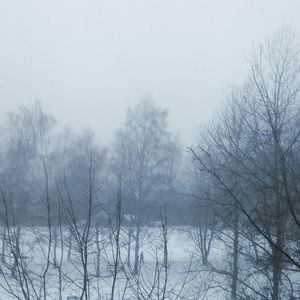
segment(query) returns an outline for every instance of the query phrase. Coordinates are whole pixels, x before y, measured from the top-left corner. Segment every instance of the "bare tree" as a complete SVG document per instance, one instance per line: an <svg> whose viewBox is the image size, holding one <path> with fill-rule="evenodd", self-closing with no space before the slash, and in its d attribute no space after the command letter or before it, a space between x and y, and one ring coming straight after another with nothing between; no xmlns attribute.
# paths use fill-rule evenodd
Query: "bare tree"
<svg viewBox="0 0 300 300"><path fill-rule="evenodd" d="M277 300L284 295L281 286L283 279L283 269L286 260L295 267L299 267L298 261L289 250L288 225L292 216L291 212L293 189L291 171L288 171L287 165L293 165L292 154L298 141L299 133L299 105L297 101L299 86L299 65L293 39L289 32L281 31L272 40L262 47L252 63L252 73L244 87L234 95L234 100L230 103L218 122L212 129L208 130L207 136L197 149L190 149L203 170L209 174L228 195L235 209L232 224L236 224L242 215L243 219L255 229L258 239L263 238L268 244L264 252L268 254L271 267L271 277L265 272L267 279L271 278L270 283L271 296L273 300ZM236 234L240 231L247 237L248 230L240 226ZM238 297L231 292L233 299ZM237 277L234 282L240 282Z"/></svg>
<svg viewBox="0 0 300 300"><path fill-rule="evenodd" d="M112 160L116 174L122 173L125 194L127 197L127 205L129 208L130 219L134 226L135 231L129 230L129 235L134 237L135 244L134 249L134 273L137 274L139 269L139 257L141 238L141 228L144 222L145 214L143 207L146 207L147 198L152 191L171 187L171 175L174 161L177 157L178 149L171 134L167 130L167 112L155 107L152 102L147 99L140 102L132 109L128 110L126 121L122 129L117 132L113 148L113 156Z"/></svg>

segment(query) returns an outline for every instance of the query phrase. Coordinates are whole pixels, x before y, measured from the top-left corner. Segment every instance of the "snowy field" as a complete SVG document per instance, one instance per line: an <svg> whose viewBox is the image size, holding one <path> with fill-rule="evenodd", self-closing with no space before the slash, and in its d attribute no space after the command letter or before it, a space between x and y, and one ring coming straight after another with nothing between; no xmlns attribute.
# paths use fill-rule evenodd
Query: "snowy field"
<svg viewBox="0 0 300 300"><path fill-rule="evenodd" d="M117 250L111 231L106 228L100 228L97 235L91 234L88 251L88 269L87 276L89 295L89 299L95 300L122 299L126 300L133 299L228 299L230 284L231 255L229 245L231 237L229 233L220 235L212 242L208 265L203 265L200 251L189 236L192 228L184 227L174 227L168 228L167 243L167 250L164 246L161 229L144 227L141 232L140 271L137 275L133 273L134 253L134 243L132 242L130 253L131 266L128 265L128 244L127 240L128 232L127 228L122 228L120 240L120 253L118 265L115 269L115 262ZM63 228L61 240L58 229L52 231L52 240L48 253L49 241L49 234L46 228L26 228L22 227L20 233L20 240L19 244L20 254L17 263L14 257L14 252L6 245L6 255L1 270L2 274L1 279L0 299L25 299L21 289L27 289L26 293L31 295L30 299L44 299L42 284L46 285L46 299L65 299L69 296L77 296L80 300L84 277L84 273L79 246L73 239L70 247L69 231ZM245 258L240 265L240 277L243 282L243 288L247 294L251 294L251 289L265 290L262 285L266 284L264 277L256 275L255 269L251 270L251 266ZM246 252L251 250L250 242L243 241L240 250ZM248 299L263 299L256 296ZM46 269L46 274L44 283L43 278ZM22 271L22 276L17 273ZM96 232L95 228L91 229Z"/></svg>

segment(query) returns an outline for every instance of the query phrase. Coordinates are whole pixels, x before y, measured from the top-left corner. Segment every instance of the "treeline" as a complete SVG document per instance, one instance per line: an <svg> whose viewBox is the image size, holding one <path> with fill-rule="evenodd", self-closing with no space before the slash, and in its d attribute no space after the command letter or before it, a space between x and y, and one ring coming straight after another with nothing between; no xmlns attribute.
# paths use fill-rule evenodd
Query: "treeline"
<svg viewBox="0 0 300 300"><path fill-rule="evenodd" d="M113 143L109 145L98 145L93 130L84 130L78 134L69 129L59 130L54 117L44 112L40 102L36 102L33 107L23 107L14 112L8 113L6 122L2 125L0 177L1 188L9 203L9 207L13 212L15 223L21 225L45 225L45 186L46 172L49 180L48 185L51 208L57 206L58 191L68 189L78 219L83 220L86 216L85 212L90 160L92 156L93 179L96 191L93 207L93 213L99 222L106 222L101 211L115 205L116 197L117 176L122 176L122 193L125 215L137 215L139 210L144 222L149 224L159 220L160 213L158 209L166 205L173 207L170 218L174 222L183 224L186 220L181 219L183 206L190 202L187 193L182 194L177 178L180 166L181 152L178 140L168 131L167 112L158 108L148 99L143 99L133 108L129 108L124 126L116 132ZM184 209L187 214L188 204ZM180 207L180 211L176 211L176 207Z"/></svg>

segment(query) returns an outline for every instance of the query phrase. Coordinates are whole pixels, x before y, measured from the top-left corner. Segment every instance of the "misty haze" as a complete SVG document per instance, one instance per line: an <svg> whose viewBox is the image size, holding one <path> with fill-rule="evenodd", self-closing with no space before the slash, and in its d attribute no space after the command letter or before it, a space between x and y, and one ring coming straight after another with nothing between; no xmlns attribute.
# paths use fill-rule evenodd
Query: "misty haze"
<svg viewBox="0 0 300 300"><path fill-rule="evenodd" d="M182 300L293 300L300 299L300 20L300 2L296 0L283 1L233 0L224 1L184 0L77 0L27 1L0 0L0 200L0 300Z"/></svg>

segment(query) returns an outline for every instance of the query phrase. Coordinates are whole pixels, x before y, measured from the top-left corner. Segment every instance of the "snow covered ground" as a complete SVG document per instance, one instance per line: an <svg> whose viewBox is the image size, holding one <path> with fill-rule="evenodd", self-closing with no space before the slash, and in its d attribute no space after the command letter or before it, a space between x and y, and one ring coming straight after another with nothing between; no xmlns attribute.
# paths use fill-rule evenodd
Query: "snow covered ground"
<svg viewBox="0 0 300 300"><path fill-rule="evenodd" d="M203 265L199 250L190 238L188 227L172 227L168 229L167 258L167 269L165 263L166 254L160 227L143 227L141 234L141 248L139 252L143 257L138 275L133 275L134 251L134 241L131 246L131 267L127 266L128 244L128 230L122 227L120 240L121 250L116 276L114 272L114 260L116 256L116 247L111 230L102 227L99 232L98 245L95 233L91 234L88 251L88 288L91 300L107 300L112 298L112 288L115 282L114 299L192 299L214 299L218 300L228 299L231 281L230 273L232 256L229 248L230 237L228 233L213 241L208 266ZM21 289L25 289L32 296L28 299L43 299L43 275L47 267L47 251L49 244L49 235L46 228L22 228L20 234L20 258L16 266L13 250L6 246L5 262L1 263L0 299L25 299ZM54 234L52 231L52 240L49 260L50 262L45 279L47 299L65 299L69 296L75 296L80 297L83 284L84 272L78 243L73 238L71 252L69 258L69 231L65 228L63 232L63 244L58 233L56 243L53 239ZM240 277L248 294L251 294L251 288L262 290L266 283L265 278L251 270L251 266L245 259L240 265ZM246 240L241 243L241 251L247 252L251 247ZM18 276L18 271L29 273L25 276Z"/></svg>

